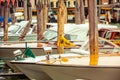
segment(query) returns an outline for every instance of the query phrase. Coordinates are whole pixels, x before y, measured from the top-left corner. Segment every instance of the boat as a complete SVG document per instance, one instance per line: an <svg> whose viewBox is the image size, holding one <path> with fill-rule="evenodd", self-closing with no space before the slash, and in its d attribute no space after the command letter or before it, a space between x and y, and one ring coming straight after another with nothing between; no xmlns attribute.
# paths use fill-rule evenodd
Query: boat
<svg viewBox="0 0 120 80"><path fill-rule="evenodd" d="M45 53L44 49L42 48L49 46L53 47L52 48L52 53L56 54L57 52L57 46L53 44L50 44L47 42L31 41L24 42L26 41L20 42L14 41L2 42L1 40L0 45L0 49L1 55L0 53L0 58L4 59L8 59L13 60L14 58L14 54L13 53L14 51L19 49L20 50L23 52L25 51L26 47L29 47L31 49L35 56L38 56L46 54ZM70 48L74 48L72 47L65 47L65 51L69 51Z"/></svg>
<svg viewBox="0 0 120 80"><path fill-rule="evenodd" d="M38 65L35 64L41 60L45 60L46 58L46 54L45 56L43 55L40 56L36 56L35 58L27 57L29 58L24 58L24 60L13 60L10 62L14 65L22 72L30 79L33 80L31 79L40 80L54 80L52 78L43 71L41 69ZM82 56L78 54L67 53L65 54L61 54L61 56L70 56L68 57L73 56L78 56L76 55ZM58 58L58 53L57 55L53 54L51 54L50 58Z"/></svg>
<svg viewBox="0 0 120 80"><path fill-rule="evenodd" d="M76 48L74 48L66 51L64 54L60 54L61 57L63 57L62 59L64 60L65 57L65 61L67 58L68 62L65 62L59 61L59 55L57 54L50 54L49 57L50 55L50 60L47 60L46 56L48 55L45 53L39 56L34 57L36 58L27 57L29 58L24 58L24 60L14 60L10 62L14 65L28 77L28 78L33 79L40 80L40 73L43 76L42 72L44 71L44 70L42 71L41 65L43 66L48 64L47 68L48 67L49 69L49 65L55 65L56 68L56 65L61 66L63 63L63 67L65 67L71 65L71 66L75 64L72 63L76 63L77 66L75 67L79 66L84 67L86 66L87 67L87 65L84 66L83 64L85 64L84 62L89 60L89 57L90 53L88 48L89 48L87 43L89 42L87 41L79 48L74 49ZM112 42L110 42L110 41L103 38L99 38L99 42L100 41L99 44L100 51L99 54L104 55L120 55L120 51L119 53L120 47ZM62 72L57 70L61 70L62 68L59 69L57 69L49 72L52 72L49 74L44 73L45 76L49 76L47 77L50 78L50 79L42 79L45 80L51 80L50 75L51 76L53 71L56 72L54 71ZM58 79L56 79L52 77L52 80L57 80L61 78L58 77ZM76 80L70 77L72 79L64 79L67 80ZM69 60L72 62L73 61L74 61L76 62L70 63ZM109 65L112 60L111 58L109 63ZM55 75L56 76L58 76L57 73L55 73ZM65 74L64 73L63 71L64 76L65 75L67 76L67 74ZM62 70L66 72L65 73L66 73L68 72L64 70ZM102 80L107 80L106 78ZM35 75L33 74L31 73L35 73ZM100 44L100 43L104 43L102 44ZM60 76L62 74L61 72ZM82 75L81 79L83 77ZM83 61L78 61L81 60ZM85 68L88 69L89 69L89 68ZM46 70L48 69L45 69L45 71ZM70 69L67 70L69 71ZM80 79L79 77L78 79ZM112 53L114 54L111 54ZM74 73L74 70L73 71Z"/></svg>
<svg viewBox="0 0 120 80"><path fill-rule="evenodd" d="M77 45L80 44L78 45L82 45L84 42L85 41L88 39L89 27L89 23L81 24L76 24L68 23L64 25L64 37L68 40L72 42ZM42 41L56 42L57 40L57 31L58 27L57 23L47 23L47 25L51 25L53 27L51 27L44 32L43 37L41 40ZM118 27L114 25L106 24L98 24L98 28L98 32L101 32L99 30L104 29L118 29Z"/></svg>
<svg viewBox="0 0 120 80"><path fill-rule="evenodd" d="M66 57L64 57L68 59L65 61L60 61L55 59L54 61L52 58L48 64L44 59L42 62L42 60L36 63L40 68L42 70L46 73L54 80L61 80L62 77L65 80L119 80L120 78L119 73L120 75L120 63L119 65L120 58L120 54L113 55L109 55L109 57L108 54L106 56L104 55L99 56L99 58L98 65L96 66L90 66L89 63L89 56L77 57L72 58Z"/></svg>
<svg viewBox="0 0 120 80"><path fill-rule="evenodd" d="M120 29L118 28L117 30L116 28L112 29L111 28L107 29L103 28L105 29L100 29L99 32L99 36L106 39L111 41L119 46L120 46L120 41L119 43L120 37Z"/></svg>
<svg viewBox="0 0 120 80"><path fill-rule="evenodd" d="M9 37L8 41L18 41L19 37L24 29L27 25L29 22L30 21L22 21L18 23L17 21L15 24L9 26L8 29L8 37ZM36 35L33 30L34 28L34 26L33 26L31 27L30 27L27 33L27 35L24 40L25 41L36 41L36 37L37 39ZM4 32L3 28L1 28L0 35L0 41L3 41L4 37L4 34L3 36ZM31 23L32 25L35 24L35 22L33 19Z"/></svg>
<svg viewBox="0 0 120 80"><path fill-rule="evenodd" d="M11 61L12 65L13 64L21 70L21 71L25 71L25 68L23 69L22 65L25 64L30 64L32 65L33 64L39 66L33 68L38 69L39 73L42 71L44 72L50 77L54 80L62 80L60 79L67 80L118 80L120 79L119 75L120 71L120 66L119 62L120 58L119 53L114 53L108 54L101 53L99 54L99 58L98 65L96 65L96 61L92 63L89 63L90 58L91 59L91 55L92 54L94 54L95 55L92 56L94 59L91 60L96 60L97 60L96 57L98 56L95 56L97 52L96 50L94 46L94 49L96 52L95 54L94 53L86 54L78 54L76 55L75 53L69 54L70 53L64 54L56 54L52 55L48 54L44 55L42 59L42 56L34 62L34 58L33 59L29 61L25 58L27 60L19 61ZM58 43L61 36L60 34L58 38ZM95 41L96 36L94 36L92 39ZM92 22L92 20L90 24L93 23L96 23L95 20ZM63 1L61 0L61 5ZM95 28L95 25L92 27ZM32 64L31 63L31 62L32 60L33 62ZM95 33L93 32L94 34L92 35L95 35ZM90 46L90 50L91 52L91 48ZM60 44L59 47L61 48ZM91 7L90 10L92 10ZM63 17L64 16L60 17L63 18ZM28 74L27 72L26 76ZM91 44L94 45L96 44ZM29 67L31 66L26 66ZM61 30L63 30L62 28ZM20 66L21 64L21 68ZM88 7L89 9L89 6ZM98 35L97 36L98 38Z"/></svg>
<svg viewBox="0 0 120 80"><path fill-rule="evenodd" d="M43 48L42 47L38 47L37 44L37 43L41 42L39 43L43 43L48 44L53 46L52 49L53 49L53 53L57 53L57 47L56 43L57 39L57 25L58 27L57 23L47 23L47 24L50 28L47 29L44 33L44 38L43 36L42 40L38 41L36 41L35 37L37 37L36 34L31 34L32 32L32 28L30 32L30 34L29 32L25 38L26 40L22 42L16 41L16 39L18 40L17 36L18 37L19 37L18 34L18 30L17 33L13 35L12 33L12 37L9 37L9 41L5 42L1 41L0 44L0 52L1 50L0 58L6 57L10 56L8 57L14 58L13 51L17 50L15 49L19 49L23 51L24 51L26 47L25 46L27 43L28 45L37 57L39 54L40 56L39 52L41 52L41 54L44 54ZM76 45L75 47L80 48L82 44L83 45L84 44L87 39L88 41L89 24L87 23L85 24L65 24L64 31L64 37L68 40L72 42L72 43ZM99 30L106 29L118 29L118 27L116 26L103 24L99 24ZM106 51L107 53L106 49L108 50L110 50L110 48L107 49L108 48L101 47L102 49L100 50L104 50L104 52ZM65 48L65 51L70 51L68 50L72 47L68 48L69 47ZM36 28L36 23L35 25L34 23L34 28ZM15 30L11 27L12 29L10 30ZM15 41L12 40L14 39ZM33 22L35 23L35 21ZM101 32L100 34L102 34Z"/></svg>
<svg viewBox="0 0 120 80"><path fill-rule="evenodd" d="M119 65L120 57L120 53L114 54L116 53L106 54L99 54L98 43L98 37L97 16L97 8L96 1L94 0L89 0L88 3L89 21L89 28L90 26L89 33L89 46L90 52L89 56L75 57L68 57L60 56L60 54L58 54L59 57L57 59L55 58L47 60L42 60L36 63L41 69L42 70L46 73L54 80L61 80L61 78L65 80L119 80L120 78L119 73L120 75L120 63Z"/></svg>
<svg viewBox="0 0 120 80"><path fill-rule="evenodd" d="M106 39L106 38L99 37L98 39L100 39L98 41L99 53L106 53L104 54L113 53L119 53L120 47L120 46L111 41ZM90 54L89 44L89 40L86 40L83 45L80 46L82 47L70 49L70 53L71 52L77 53L82 55L86 54Z"/></svg>

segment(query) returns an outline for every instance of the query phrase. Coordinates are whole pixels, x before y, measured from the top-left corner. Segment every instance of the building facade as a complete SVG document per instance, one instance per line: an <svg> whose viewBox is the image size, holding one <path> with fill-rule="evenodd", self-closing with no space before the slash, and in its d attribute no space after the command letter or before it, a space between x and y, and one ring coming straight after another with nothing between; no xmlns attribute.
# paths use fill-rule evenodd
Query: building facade
<svg viewBox="0 0 120 80"><path fill-rule="evenodd" d="M110 4L118 2L120 2L120 0L97 0L97 4L99 5ZM71 8L76 6L75 5L76 0L65 0L65 4L67 8ZM58 6L58 0L47 0L51 3L49 3L51 8L57 8ZM32 8L35 9L36 7L36 3L37 5L38 0L30 0L31 4L32 4ZM23 0L17 0L17 6L19 7L23 7ZM87 8L87 0L83 0L85 8L86 6ZM45 0L43 0L43 1L44 1Z"/></svg>
<svg viewBox="0 0 120 80"><path fill-rule="evenodd" d="M75 6L76 0L65 0L65 2L64 2L66 6L68 11L67 10L69 17L70 15L71 20L74 16L75 10ZM56 16L57 14L58 0L48 0L50 7L53 11L53 12ZM120 0L97 0L97 5L107 5L120 2ZM31 4L32 4L33 14L34 15L35 14L36 16L36 7L38 0L30 0ZM109 9L109 11L113 9L109 7L102 7L100 11L100 15L105 16L106 11L108 11ZM21 9L23 6L23 0L17 0L18 2L17 1L18 5L17 4L18 7L18 11L20 7ZM88 7L87 2L89 0L83 0L85 8L85 13L87 10L87 5Z"/></svg>

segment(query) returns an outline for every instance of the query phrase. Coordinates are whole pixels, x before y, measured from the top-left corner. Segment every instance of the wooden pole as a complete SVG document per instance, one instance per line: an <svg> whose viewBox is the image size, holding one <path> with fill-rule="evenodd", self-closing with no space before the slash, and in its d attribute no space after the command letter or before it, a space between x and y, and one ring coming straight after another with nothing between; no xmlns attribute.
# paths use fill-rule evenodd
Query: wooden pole
<svg viewBox="0 0 120 80"><path fill-rule="evenodd" d="M41 0L38 0L38 4L36 5L37 13L37 40L40 40L43 36L43 16L42 18L43 14L43 6L41 2Z"/></svg>
<svg viewBox="0 0 120 80"><path fill-rule="evenodd" d="M0 16L2 16L2 7L0 2ZM1 21L0 24L0 28L2 24L2 23Z"/></svg>
<svg viewBox="0 0 120 80"><path fill-rule="evenodd" d="M31 25L32 19L32 13L31 4L29 0L27 6L28 7L27 11L28 10L27 14L28 12L28 18L29 22L25 28L24 29L19 38L19 41L23 41L25 36L26 36L27 33Z"/></svg>
<svg viewBox="0 0 120 80"><path fill-rule="evenodd" d="M84 7L83 0L80 0L80 23L83 24L85 23L85 18Z"/></svg>
<svg viewBox="0 0 120 80"><path fill-rule="evenodd" d="M10 5L9 3L11 17L12 21L12 24L15 24L16 20L14 12L15 12L14 9L13 5L11 0L10 1Z"/></svg>
<svg viewBox="0 0 120 80"><path fill-rule="evenodd" d="M60 37L64 35L64 26L66 15L65 7L64 0L59 0L58 13L58 42L60 38ZM64 47L62 46L58 46L58 53L60 54L64 52Z"/></svg>
<svg viewBox="0 0 120 80"><path fill-rule="evenodd" d="M6 0L4 3L4 41L7 41L8 39L8 4Z"/></svg>
<svg viewBox="0 0 120 80"><path fill-rule="evenodd" d="M48 5L47 0L44 0L43 11L43 31L45 31L46 27L46 23L48 22L47 18L48 20L48 15L47 11L48 13L47 3Z"/></svg>
<svg viewBox="0 0 120 80"><path fill-rule="evenodd" d="M0 16L2 16L3 18L4 14L4 2L2 0L1 2L0 6L1 4L0 12ZM0 25L1 28L3 26L1 26L3 22L1 22Z"/></svg>
<svg viewBox="0 0 120 80"><path fill-rule="evenodd" d="M28 25L27 23L27 27L26 25L23 31L20 35L19 37L19 41L23 41L25 36L26 36L27 33L30 27L31 23L31 19L30 18Z"/></svg>
<svg viewBox="0 0 120 80"><path fill-rule="evenodd" d="M76 24L80 24L80 7L79 9L80 5L80 0L76 0L75 7L75 22Z"/></svg>
<svg viewBox="0 0 120 80"><path fill-rule="evenodd" d="M93 65L97 65L98 63L98 29L97 25L98 27L97 22L97 6L96 2L97 4L96 0L88 0L88 6L89 20L89 37L90 51L90 63L88 64Z"/></svg>
<svg viewBox="0 0 120 80"><path fill-rule="evenodd" d="M17 2L18 4L18 0L15 0L14 3L14 9L16 13L16 7L18 6Z"/></svg>
<svg viewBox="0 0 120 80"><path fill-rule="evenodd" d="M65 10L65 13L64 17L65 15L64 22L66 25L68 18L67 10L67 7L65 5L64 12Z"/></svg>
<svg viewBox="0 0 120 80"><path fill-rule="evenodd" d="M32 20L32 7L31 9L32 6L30 0L28 0L27 7L28 13L27 11L28 15L28 20Z"/></svg>
<svg viewBox="0 0 120 80"><path fill-rule="evenodd" d="M84 24L85 23L85 19L84 8L83 0L76 0L76 4L74 5L76 5L75 10L75 23L78 24Z"/></svg>
<svg viewBox="0 0 120 80"><path fill-rule="evenodd" d="M3 1L1 1L1 16L4 16L4 5L5 5Z"/></svg>
<svg viewBox="0 0 120 80"><path fill-rule="evenodd" d="M23 0L24 6L24 20L27 20L27 0Z"/></svg>

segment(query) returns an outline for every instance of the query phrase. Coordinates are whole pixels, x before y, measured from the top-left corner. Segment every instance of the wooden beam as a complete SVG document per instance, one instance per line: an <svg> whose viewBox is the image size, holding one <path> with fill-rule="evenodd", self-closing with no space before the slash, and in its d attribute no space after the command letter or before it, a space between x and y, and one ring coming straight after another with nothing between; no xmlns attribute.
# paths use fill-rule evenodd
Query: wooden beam
<svg viewBox="0 0 120 80"><path fill-rule="evenodd" d="M64 0L59 0L58 13L58 42L60 38L60 37L64 35L64 25L66 18L66 10L65 12L66 8L64 2ZM59 54L64 53L64 46L58 46L57 50L58 48L58 52Z"/></svg>
<svg viewBox="0 0 120 80"><path fill-rule="evenodd" d="M37 40L40 40L43 36L43 6L41 0L38 0L38 4L36 5L37 13Z"/></svg>
<svg viewBox="0 0 120 80"><path fill-rule="evenodd" d="M47 0L44 0L43 9L43 31L45 31L46 27L46 23L48 22L47 18L48 20L48 13L47 12L48 10L47 3L48 5Z"/></svg>
<svg viewBox="0 0 120 80"><path fill-rule="evenodd" d="M89 20L89 37L90 51L90 65L97 65L98 63L98 28L97 25L98 27L97 22L98 24L97 20L98 22L97 17L97 7L96 0L88 0L88 6Z"/></svg>
<svg viewBox="0 0 120 80"><path fill-rule="evenodd" d="M20 35L19 37L19 41L23 41L26 35L29 30L31 23L32 20L29 20L29 24L28 22L27 27L26 25L23 31Z"/></svg>
<svg viewBox="0 0 120 80"><path fill-rule="evenodd" d="M32 20L32 6L30 0L28 0L27 7L28 13L27 11L28 16L28 20Z"/></svg>
<svg viewBox="0 0 120 80"><path fill-rule="evenodd" d="M24 6L24 20L27 20L27 0L23 0Z"/></svg>
<svg viewBox="0 0 120 80"><path fill-rule="evenodd" d="M76 0L75 9L75 23L78 24L84 24L85 23L85 19L84 10L83 0Z"/></svg>
<svg viewBox="0 0 120 80"><path fill-rule="evenodd" d="M4 3L4 41L7 41L8 39L8 4L6 0Z"/></svg>

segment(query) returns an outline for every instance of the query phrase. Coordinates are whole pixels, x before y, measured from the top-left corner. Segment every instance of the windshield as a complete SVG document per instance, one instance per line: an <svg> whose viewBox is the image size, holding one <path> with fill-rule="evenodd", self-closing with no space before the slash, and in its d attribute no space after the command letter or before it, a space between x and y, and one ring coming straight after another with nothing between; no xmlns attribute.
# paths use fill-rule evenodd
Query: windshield
<svg viewBox="0 0 120 80"><path fill-rule="evenodd" d="M57 32L53 30L49 30L45 32L44 35L44 40L43 38L44 42L46 40L57 40ZM77 35L65 34L64 37L69 40L73 41L77 39Z"/></svg>
<svg viewBox="0 0 120 80"><path fill-rule="evenodd" d="M52 30L49 30L45 32L44 37L45 38L48 40L52 39L57 37L57 32Z"/></svg>
<svg viewBox="0 0 120 80"><path fill-rule="evenodd" d="M8 32L14 34L19 30L20 26L18 26L12 25L14 26L10 26L8 30Z"/></svg>
<svg viewBox="0 0 120 80"><path fill-rule="evenodd" d="M65 34L65 36L64 36L67 40L74 41L77 39L77 35L75 35Z"/></svg>

